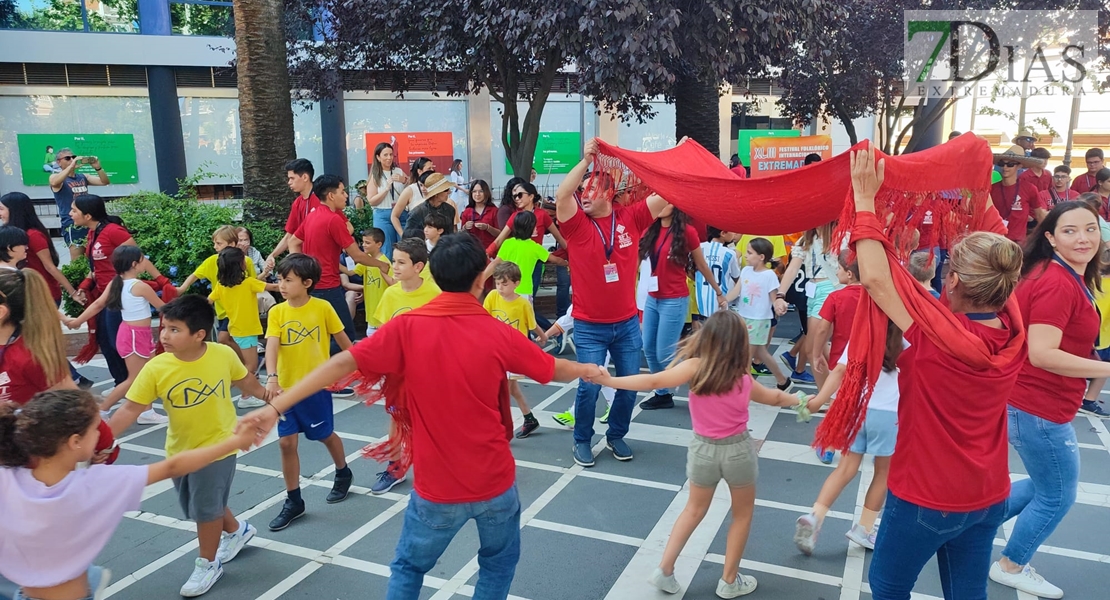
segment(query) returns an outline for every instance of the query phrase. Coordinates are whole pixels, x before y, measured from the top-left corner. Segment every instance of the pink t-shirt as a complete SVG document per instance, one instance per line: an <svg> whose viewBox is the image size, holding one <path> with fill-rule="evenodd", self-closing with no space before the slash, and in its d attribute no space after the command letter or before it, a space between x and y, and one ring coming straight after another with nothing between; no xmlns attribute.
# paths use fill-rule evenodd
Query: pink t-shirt
<svg viewBox="0 0 1110 600"><path fill-rule="evenodd" d="M23 587L52 587L72 580L86 571L107 543L126 512L138 510L148 475L148 466L117 466L95 465L88 469L76 470L56 485L49 487L34 478L29 468L0 468L0 531L0 575Z"/></svg>
<svg viewBox="0 0 1110 600"><path fill-rule="evenodd" d="M752 384L750 375L745 375L730 392L720 395L702 395L691 393L689 397L689 407L693 429L696 434L713 439L723 439L746 431L749 418L749 404Z"/></svg>

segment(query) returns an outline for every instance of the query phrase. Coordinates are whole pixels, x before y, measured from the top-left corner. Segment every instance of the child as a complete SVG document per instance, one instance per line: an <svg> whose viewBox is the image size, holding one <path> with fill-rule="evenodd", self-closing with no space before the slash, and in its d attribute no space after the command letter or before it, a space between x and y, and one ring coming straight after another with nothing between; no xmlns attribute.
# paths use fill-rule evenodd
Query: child
<svg viewBox="0 0 1110 600"><path fill-rule="evenodd" d="M537 262L548 262L561 266L567 266L567 261L551 255L543 246L537 243L532 239L536 225L536 215L530 211L522 211L515 213L509 237L504 240L497 253L497 257L504 261L516 264L522 274L521 281L515 291L532 303L533 285L533 275L536 269Z"/></svg>
<svg viewBox="0 0 1110 600"><path fill-rule="evenodd" d="M216 253L204 260L186 280L177 289L177 294L182 296L198 279L211 282L213 289L218 277L218 253L226 247L238 245L238 235L236 229L231 226L221 226L212 234L213 248ZM226 312L221 302L216 302L215 307L217 322L217 341L232 349L242 360L242 353L228 331L228 321ZM254 263L248 256L247 261L247 272L254 272Z"/></svg>
<svg viewBox="0 0 1110 600"><path fill-rule="evenodd" d="M328 360L331 336L343 351L352 345L338 316L329 302L309 296L321 274L321 267L314 257L303 254L295 254L284 258L278 266L280 292L286 301L271 308L266 335L267 390L272 397L293 386L308 373ZM323 388L291 408L278 424L279 440L287 497L280 513L268 524L271 531L282 530L306 512L299 485L300 467L298 452L298 433L304 433L307 439L322 442L331 456L336 468L335 482L325 501L331 505L347 498L353 475L346 462L342 441L334 432L334 423L332 394Z"/></svg>
<svg viewBox="0 0 1110 600"><path fill-rule="evenodd" d="M27 232L13 226L5 225L0 227L0 267L12 270L18 270L20 264L27 259L30 241Z"/></svg>
<svg viewBox="0 0 1110 600"><path fill-rule="evenodd" d="M1096 304L1101 320L1100 332L1096 344L1096 354L1099 360L1110 362L1110 250L1102 250L1101 255L1101 263L1102 291L1096 298ZM1079 411L1086 414L1106 419L1110 418L1110 414L1101 405L1099 397L1106 380L1102 378L1097 378L1090 381Z"/></svg>
<svg viewBox="0 0 1110 600"><path fill-rule="evenodd" d="M723 574L715 591L721 598L734 598L754 591L757 583L754 577L739 575L738 569L750 529L755 499L755 487L758 471L756 446L748 431L749 402L795 408L803 421L809 418L804 395L793 396L781 391L764 388L749 374L750 360L749 328L742 317L731 311L717 311L691 336L679 344L674 363L659 373L612 378L603 368L593 382L621 389L644 391L690 383L689 406L694 435L689 447L687 464L690 492L687 504L674 526L665 548L662 560L649 579L650 584L668 593L679 593L681 589L673 574L675 563L685 544L708 510L719 481L723 478L729 486L732 500L732 520L727 539ZM749 264L760 264L761 256L749 256Z"/></svg>
<svg viewBox="0 0 1110 600"><path fill-rule="evenodd" d="M266 391L247 371L234 351L221 344L207 342L210 327L216 317L213 308L202 296L186 294L161 308L161 341L166 352L156 356L143 368L127 395L128 401L111 417L110 426L117 437L131 425L144 408L160 397L169 419L166 441L166 456L170 458L185 451L220 444L232 437L237 422L231 391L232 385L256 397L265 397ZM227 506L236 463L236 453L230 448L220 459L190 475L173 479L185 517L197 523L199 551L192 574L180 590L181 596L194 597L206 593L223 574L223 564L233 560L257 531L250 524L236 519Z"/></svg>
<svg viewBox="0 0 1110 600"><path fill-rule="evenodd" d="M439 239L443 236L449 225L446 217L438 213L429 213L424 220L424 231L426 246L429 253L433 250Z"/></svg>
<svg viewBox="0 0 1110 600"><path fill-rule="evenodd" d="M727 245L736 239L734 234L723 232L714 226L707 226L707 236L710 240L701 244L702 253L709 268L717 277L719 287L727 294L728 290L739 280L741 272L739 261L734 250ZM695 276L696 297L698 314L694 321L702 321L712 315L718 308L716 293L699 271Z"/></svg>
<svg viewBox="0 0 1110 600"><path fill-rule="evenodd" d="M547 337L544 331L537 326L532 306L525 297L516 292L521 280L521 271L516 264L509 262L501 262L494 267L492 275L496 286L496 293L488 294L483 306L492 316L516 329L526 336L531 332L536 334L540 347L546 343ZM514 434L516 438L523 439L539 428L539 422L532 413L518 382L520 376L509 373L509 393L523 413L524 421L521 427Z"/></svg>
<svg viewBox="0 0 1110 600"><path fill-rule="evenodd" d="M739 296L740 302L737 311L745 320L749 333L747 337L752 346L751 354L759 362L766 365L776 379L778 389L784 391L790 388L792 382L789 377L784 376L770 354L769 349L771 324L774 317L773 303L779 284L777 275L766 266L772 261L773 247L770 241L757 237L750 240L746 253L747 266L742 269L739 284L731 289L726 296L726 301L731 302Z"/></svg>
<svg viewBox="0 0 1110 600"><path fill-rule="evenodd" d="M368 327L367 337L383 324L374 318L377 307L386 289L396 282L391 276L393 270L388 267L384 273L380 268L358 264L354 269L353 273L362 278L362 298L365 305L365 313ZM372 228L363 232L362 237L364 251L373 258L388 263L388 259L382 251L385 240L385 232L378 228Z"/></svg>
<svg viewBox="0 0 1110 600"><path fill-rule="evenodd" d="M932 281L936 275L936 256L929 252L914 252L907 263L907 269L913 278L927 288L930 294L939 301L940 297L940 292L932 287Z"/></svg>
<svg viewBox="0 0 1110 600"><path fill-rule="evenodd" d="M141 370L154 355L155 345L152 334L151 310L161 308L164 304L153 289L138 279L138 274L146 272L144 256L140 248L132 245L118 246L112 254L112 261L116 274L109 286L106 294L101 295L85 309L79 317L64 319L65 324L71 329L76 329L105 308L121 311L122 321L116 337L116 349L127 365L128 377L124 382L113 388L100 405L101 411L108 412L125 396ZM168 422L166 418L150 408L139 416L139 424L159 424Z"/></svg>
<svg viewBox="0 0 1110 600"><path fill-rule="evenodd" d="M573 312L573 305L569 305L566 313L555 322L544 334L550 339L562 335L565 342L574 325ZM551 417L559 424L572 430L575 423L574 404L573 400L566 412L556 414ZM614 401L615 391L612 387L603 385L600 392L605 399L607 407L606 411L599 421L607 424L610 410ZM611 356L607 350L603 367L607 369L611 360Z"/></svg>
<svg viewBox="0 0 1110 600"><path fill-rule="evenodd" d="M117 466L95 465L88 469L77 469L78 464L93 461L102 423L92 394L75 389L40 392L23 406L0 402L0 498L6 516L0 522L0 574L22 587L15 597L72 600L101 597L110 582L110 571L90 564L103 549L126 512L139 510L145 487L169 478L182 478L227 454L250 448L254 432L248 430L208 447L182 452L151 465Z"/></svg>
<svg viewBox="0 0 1110 600"><path fill-rule="evenodd" d="M240 352L243 364L252 378L258 370L258 336L263 333L257 302L257 293L278 290L278 284L268 284L255 277L242 250L235 246L228 246L217 254L217 277L208 300L223 305L227 316L228 331ZM241 409L257 408L265 405L264 400L252 397L243 391L236 405Z"/></svg>
<svg viewBox="0 0 1110 600"><path fill-rule="evenodd" d="M399 315L423 306L439 295L440 289L427 273L428 252L423 240L416 238L406 238L393 245L393 259L392 268L396 283L385 290L374 314L374 319L384 324ZM399 477L394 477L387 469L377 474L378 479L371 487L371 493L375 495L384 494L407 478L407 474L403 474ZM368 337L374 332L368 332Z"/></svg>
<svg viewBox="0 0 1110 600"><path fill-rule="evenodd" d="M865 420L850 448L824 483L810 513L797 518L794 540L799 550L807 556L812 554L822 525L829 508L855 476L866 453L874 455L874 475L866 494L860 520L845 534L848 539L865 548L873 550L876 537L874 525L887 493L887 476L897 436L897 413L899 397L897 360L905 346L901 331L891 321L888 325L883 368L874 387L867 409ZM847 367L847 352L845 349L818 395L808 402L808 411L815 412L827 403L840 385Z"/></svg>
<svg viewBox="0 0 1110 600"><path fill-rule="evenodd" d="M813 336L811 362L820 382L828 376L829 364L837 364L848 342L856 310L862 291L859 278L859 267L857 262L849 262L850 250L843 250L838 257L837 279L842 288L831 293L819 312L820 319L816 321L816 326L809 334ZM831 338L831 348L826 347Z"/></svg>

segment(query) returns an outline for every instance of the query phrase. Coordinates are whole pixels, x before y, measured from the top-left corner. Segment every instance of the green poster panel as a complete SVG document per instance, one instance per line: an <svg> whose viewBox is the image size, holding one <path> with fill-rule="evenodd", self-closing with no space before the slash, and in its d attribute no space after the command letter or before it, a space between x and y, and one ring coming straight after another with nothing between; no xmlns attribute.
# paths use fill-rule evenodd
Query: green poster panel
<svg viewBox="0 0 1110 600"><path fill-rule="evenodd" d="M57 153L63 148L69 148L78 156L96 156L112 184L133 184L138 182L137 159L133 134L64 134L17 134L17 140L23 184L27 186L48 186L51 173L59 168L55 160ZM79 164L78 172L87 175L97 174L90 164Z"/></svg>
<svg viewBox="0 0 1110 600"><path fill-rule="evenodd" d="M747 167L751 167L750 147L751 139L757 137L797 137L801 136L801 131L790 129L786 130L776 129L742 129L738 130L737 141L737 153L742 164Z"/></svg>
<svg viewBox="0 0 1110 600"><path fill-rule="evenodd" d="M581 137L579 132L540 132L532 165L540 176L550 173L557 174L567 174L579 161L581 157ZM505 165L506 173L513 173L512 167L506 157Z"/></svg>

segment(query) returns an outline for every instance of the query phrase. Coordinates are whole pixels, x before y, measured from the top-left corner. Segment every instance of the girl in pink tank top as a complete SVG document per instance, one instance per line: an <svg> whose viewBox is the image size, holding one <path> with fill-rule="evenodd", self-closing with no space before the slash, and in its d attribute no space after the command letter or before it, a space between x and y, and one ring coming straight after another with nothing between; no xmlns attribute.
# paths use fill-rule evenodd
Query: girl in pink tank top
<svg viewBox="0 0 1110 600"><path fill-rule="evenodd" d="M723 478L730 486L733 521L728 533L723 573L717 587L717 595L730 599L751 592L758 585L754 577L737 573L750 529L758 470L755 445L747 430L750 402L797 409L800 420L810 420L805 397L763 387L749 375L750 357L747 326L742 317L731 311L717 311L705 322L699 331L679 345L674 363L660 373L612 378L605 369L593 382L614 388L641 391L676 387L688 383L690 388L689 405L694 434L688 450L687 469L690 491L687 504L674 525L661 562L648 580L651 584L668 593L676 593L682 590L674 576L675 563L687 540L706 514L719 481Z"/></svg>

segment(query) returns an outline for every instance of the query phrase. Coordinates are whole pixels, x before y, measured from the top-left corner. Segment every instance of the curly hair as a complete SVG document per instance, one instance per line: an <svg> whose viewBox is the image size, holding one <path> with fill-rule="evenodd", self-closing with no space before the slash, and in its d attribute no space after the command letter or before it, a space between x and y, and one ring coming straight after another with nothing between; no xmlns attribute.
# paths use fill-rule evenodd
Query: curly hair
<svg viewBox="0 0 1110 600"><path fill-rule="evenodd" d="M27 467L33 458L48 458L55 455L60 447L73 435L82 435L89 430L98 415L98 407L93 397L89 392L81 390L56 390L37 393L24 407L10 402L0 403L0 465L7 467Z"/></svg>
<svg viewBox="0 0 1110 600"><path fill-rule="evenodd" d="M690 262L690 254L693 249L688 247L686 236L686 229L689 223L689 217L678 208L674 208L671 217L671 222L669 229L671 245L666 259L685 270ZM641 238L639 246L639 256L641 261L654 253L656 244L662 230L662 219L658 218L654 221Z"/></svg>

